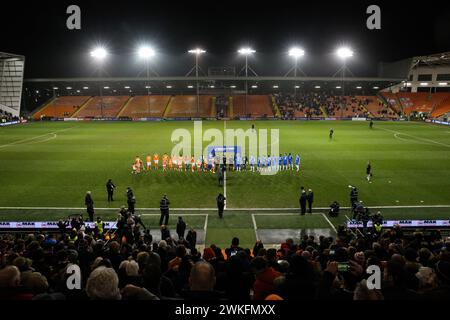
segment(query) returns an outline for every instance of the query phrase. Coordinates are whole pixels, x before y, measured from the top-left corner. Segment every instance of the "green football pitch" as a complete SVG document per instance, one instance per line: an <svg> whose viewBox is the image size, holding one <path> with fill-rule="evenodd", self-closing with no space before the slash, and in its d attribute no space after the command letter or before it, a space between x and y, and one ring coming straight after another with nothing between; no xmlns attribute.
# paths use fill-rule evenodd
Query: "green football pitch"
<svg viewBox="0 0 450 320"><path fill-rule="evenodd" d="M215 207L215 196L225 188L218 185L216 174L153 170L136 175L131 175L131 164L137 154L143 159L149 153L169 153L175 144L170 139L174 130L182 128L193 131L194 123L190 121L174 122L43 122L0 128L0 220L33 220L56 219L59 214L82 212L85 192L91 190L96 208L102 208L104 215L113 218L115 209L126 202L125 189L129 186L133 188L137 200L136 207L146 214L156 214L150 208L157 208L162 194L168 194L172 208L185 209L179 213L192 214L209 214L207 242L228 243L231 234L239 234L250 243L255 239L254 223L267 228L309 228L331 228L325 219L311 218L300 223L294 218L286 216L278 218L261 216L252 220L254 212L271 210L275 213L295 212L289 208L297 208L300 186L313 189L315 196L314 206L325 208L336 199L343 207L349 204L349 184L359 188L359 197L368 207L381 207L384 214L399 218L450 218L450 128L422 123L396 122L376 122L372 130L366 122L324 121L226 121L227 128L248 130L253 122L257 129L279 129L280 153L301 154L301 172L282 171L274 175L262 175L250 172L228 172L226 178L227 209L244 209L230 213L225 222L218 220L209 209ZM117 186L114 204L108 204L104 185L110 177ZM220 121L207 121L203 123L203 130L214 128L224 131L224 123ZM373 175L372 184L366 181L365 171L368 160L372 163ZM204 216L191 218L191 224L197 228L205 225ZM331 126L335 130L332 141L327 135ZM345 218L341 217L330 222L336 224ZM153 216L147 216L149 223L153 225ZM204 148L210 142L203 142Z"/></svg>

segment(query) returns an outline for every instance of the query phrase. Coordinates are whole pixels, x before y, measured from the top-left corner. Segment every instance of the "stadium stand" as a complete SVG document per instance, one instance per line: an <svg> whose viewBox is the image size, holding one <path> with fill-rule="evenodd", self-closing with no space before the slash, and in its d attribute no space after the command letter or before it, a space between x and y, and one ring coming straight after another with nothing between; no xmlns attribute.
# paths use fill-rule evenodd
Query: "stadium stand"
<svg viewBox="0 0 450 320"><path fill-rule="evenodd" d="M213 110L212 106L213 100L213 96L209 95L200 95L199 104L199 112L197 112L197 96L193 95L181 95L173 97L169 104L167 112L165 113L165 117L170 118L180 118L203 117L214 117L217 115L212 114Z"/></svg>
<svg viewBox="0 0 450 320"><path fill-rule="evenodd" d="M247 95L247 109L246 106L246 95L234 95L233 98L233 117L242 117L261 118L266 117L270 118L274 116L271 97L268 95Z"/></svg>
<svg viewBox="0 0 450 320"><path fill-rule="evenodd" d="M443 94L442 100L439 102L432 112L432 117L439 117L445 114L450 112L450 95L448 92L447 94Z"/></svg>
<svg viewBox="0 0 450 320"><path fill-rule="evenodd" d="M118 117L126 117L135 119L138 118L159 118L163 117L166 108L170 100L170 96L151 95L149 96L133 96L126 106L118 115Z"/></svg>
<svg viewBox="0 0 450 320"><path fill-rule="evenodd" d="M70 117L82 107L91 97L87 96L61 96L63 97L58 97L52 100L36 112L32 116L34 120L38 120L44 117L53 117L57 118L66 117Z"/></svg>
<svg viewBox="0 0 450 320"><path fill-rule="evenodd" d="M94 118L103 116L104 117L112 118L116 117L121 109L130 98L129 96L105 96L101 97L95 97L89 101L82 107L73 116L84 118Z"/></svg>

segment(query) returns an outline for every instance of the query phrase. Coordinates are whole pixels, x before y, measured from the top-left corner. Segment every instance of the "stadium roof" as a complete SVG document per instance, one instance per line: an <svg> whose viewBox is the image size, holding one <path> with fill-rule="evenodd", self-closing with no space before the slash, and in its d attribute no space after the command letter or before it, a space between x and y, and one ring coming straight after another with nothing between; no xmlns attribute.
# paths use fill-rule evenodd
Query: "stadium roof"
<svg viewBox="0 0 450 320"><path fill-rule="evenodd" d="M346 77L342 80L342 77L294 77L272 76L251 76L247 77L225 76L199 76L199 78L182 76L168 77L160 76L162 77L114 77L92 78L91 77L85 78L43 78L25 79L24 82L39 82L43 83L68 82L72 83L81 82L102 82L151 81L155 82L162 81L190 81L194 80L205 81L242 81L246 80L251 81L288 81L311 82L311 81L326 82L346 81L347 82L391 82L393 83L400 82L405 79L399 78L389 78L367 77Z"/></svg>
<svg viewBox="0 0 450 320"><path fill-rule="evenodd" d="M414 57L412 63L412 68L414 68L420 66L450 66L450 52L446 52L442 53L434 54L431 55Z"/></svg>

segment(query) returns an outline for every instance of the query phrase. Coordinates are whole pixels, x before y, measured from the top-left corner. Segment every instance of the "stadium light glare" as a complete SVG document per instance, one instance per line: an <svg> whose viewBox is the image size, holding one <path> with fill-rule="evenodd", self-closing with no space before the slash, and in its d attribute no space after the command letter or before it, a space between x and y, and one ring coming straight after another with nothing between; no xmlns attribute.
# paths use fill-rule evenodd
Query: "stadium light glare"
<svg viewBox="0 0 450 320"><path fill-rule="evenodd" d="M195 87L192 85L188 85L187 87L188 89L192 89Z"/></svg>
<svg viewBox="0 0 450 320"><path fill-rule="evenodd" d="M275 89L278 89L280 87L277 85L273 85L274 90Z"/></svg>
<svg viewBox="0 0 450 320"><path fill-rule="evenodd" d="M288 55L294 57L296 59L297 59L305 55L305 51L302 49L298 47L293 47L288 51Z"/></svg>
<svg viewBox="0 0 450 320"><path fill-rule="evenodd" d="M427 82L422 82L421 81L420 86L427 86L430 84Z"/></svg>
<svg viewBox="0 0 450 320"><path fill-rule="evenodd" d="M301 87L299 85L294 85L296 86L293 88L298 89Z"/></svg>
<svg viewBox="0 0 450 320"><path fill-rule="evenodd" d="M194 54L196 55L200 55L204 53L206 53L206 51L200 48L196 48L194 49L188 50L188 53Z"/></svg>
<svg viewBox="0 0 450 320"><path fill-rule="evenodd" d="M167 85L166 87L167 89L171 89L173 87L171 85Z"/></svg>
<svg viewBox="0 0 450 320"><path fill-rule="evenodd" d="M378 86L374 86L373 89L378 90L380 88Z"/></svg>
<svg viewBox="0 0 450 320"><path fill-rule="evenodd" d="M336 55L340 58L344 60L353 56L354 52L348 47L341 47L336 50Z"/></svg>
<svg viewBox="0 0 450 320"><path fill-rule="evenodd" d="M76 90L77 94L78 93L82 92L80 90Z"/></svg>
<svg viewBox="0 0 450 320"><path fill-rule="evenodd" d="M231 86L229 87L233 89L237 87L235 85L231 85Z"/></svg>
<svg viewBox="0 0 450 320"><path fill-rule="evenodd" d="M252 84L251 88L255 89L259 87L257 85L253 85Z"/></svg>
<svg viewBox="0 0 450 320"><path fill-rule="evenodd" d="M73 88L69 86L65 88L68 90L71 90Z"/></svg>
<svg viewBox="0 0 450 320"><path fill-rule="evenodd" d="M438 85L441 86L446 86L449 84L446 82L439 82Z"/></svg>
<svg viewBox="0 0 450 320"><path fill-rule="evenodd" d="M211 85L210 88L215 88L215 86L213 85Z"/></svg>
<svg viewBox="0 0 450 320"><path fill-rule="evenodd" d="M110 89L110 87L109 86L105 86L102 88L106 89Z"/></svg>
<svg viewBox="0 0 450 320"><path fill-rule="evenodd" d="M151 87L152 86L147 86L149 85L145 86L145 89L150 89Z"/></svg>
<svg viewBox="0 0 450 320"><path fill-rule="evenodd" d="M362 87L361 86L357 86L356 89L362 89Z"/></svg>
<svg viewBox="0 0 450 320"><path fill-rule="evenodd" d="M90 88L86 86L82 88L85 90L88 90Z"/></svg>
<svg viewBox="0 0 450 320"><path fill-rule="evenodd" d="M98 47L94 49L90 52L91 57L92 57L100 61L104 60L108 54L107 50L105 48L101 47Z"/></svg>
<svg viewBox="0 0 450 320"><path fill-rule="evenodd" d="M249 47L245 47L238 50L239 55L240 54L245 55L250 55L256 52L256 51Z"/></svg>
<svg viewBox="0 0 450 320"><path fill-rule="evenodd" d="M144 45L140 47L139 46L138 53L139 57L143 59L149 59L155 55L155 53L154 49L149 46L145 45Z"/></svg>
<svg viewBox="0 0 450 320"><path fill-rule="evenodd" d="M317 86L316 84L315 89L320 89L322 87L318 85Z"/></svg>
<svg viewBox="0 0 450 320"><path fill-rule="evenodd" d="M343 87L340 86L336 86L336 89L341 89Z"/></svg>
<svg viewBox="0 0 450 320"><path fill-rule="evenodd" d="M58 90L60 88L57 87L53 87L53 90Z"/></svg>
<svg viewBox="0 0 450 320"><path fill-rule="evenodd" d="M130 86L124 86L124 89L130 89Z"/></svg>

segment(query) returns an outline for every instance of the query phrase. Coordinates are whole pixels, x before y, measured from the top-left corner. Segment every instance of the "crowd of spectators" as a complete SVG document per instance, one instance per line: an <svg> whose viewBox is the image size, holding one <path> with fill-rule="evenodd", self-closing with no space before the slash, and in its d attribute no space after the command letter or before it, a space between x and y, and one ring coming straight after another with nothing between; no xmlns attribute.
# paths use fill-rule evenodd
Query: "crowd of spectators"
<svg viewBox="0 0 450 320"><path fill-rule="evenodd" d="M329 94L325 92L300 92L295 94L274 94L275 98L283 119L292 119L304 117L306 118L319 117L324 117L325 113L329 117L366 117L370 115L366 108L371 102L368 98L364 98L353 96L345 96ZM388 116L395 116L395 114L381 102L378 102L379 109L373 116L379 117Z"/></svg>
<svg viewBox="0 0 450 320"><path fill-rule="evenodd" d="M0 109L0 122L3 123L15 121L17 121L20 119L17 117L12 115L12 114Z"/></svg>
<svg viewBox="0 0 450 320"><path fill-rule="evenodd" d="M408 235L399 227L358 235L342 226L338 230L336 238L321 236L304 236L298 241L289 238L277 248L266 248L259 240L252 249L240 247L239 238L233 238L230 247L223 249L213 244L199 252L195 243L189 242L180 237L176 239L168 234L158 242L154 241L148 230L135 227L141 223L130 213L120 213L119 220L127 225L118 236L110 232L97 224L94 230L86 228L80 219L74 218L66 223L60 222L60 231L56 233L32 233L0 234L0 299L35 300L201 300L294 300L327 299L345 300L450 299L450 239L444 239L438 231L428 235L418 232ZM381 289L369 289L367 285L367 266L377 265L382 271ZM79 269L81 273L81 288L70 289L67 284L72 269ZM340 264L349 266L346 270L341 269Z"/></svg>

